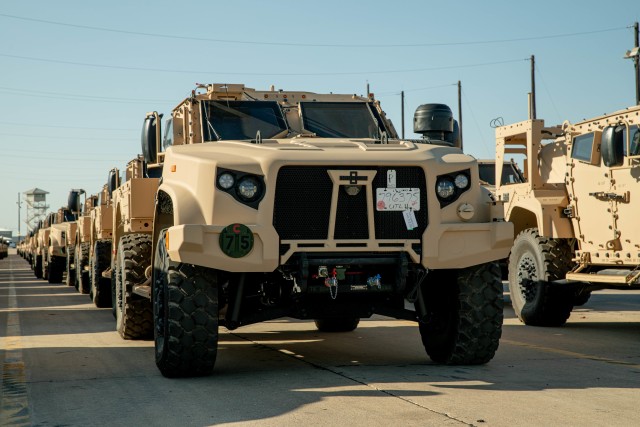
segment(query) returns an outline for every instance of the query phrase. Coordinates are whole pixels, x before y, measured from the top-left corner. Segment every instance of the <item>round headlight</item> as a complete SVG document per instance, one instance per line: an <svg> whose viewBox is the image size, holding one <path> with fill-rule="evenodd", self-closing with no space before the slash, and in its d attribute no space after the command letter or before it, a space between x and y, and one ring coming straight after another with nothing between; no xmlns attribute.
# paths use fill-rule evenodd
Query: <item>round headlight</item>
<svg viewBox="0 0 640 427"><path fill-rule="evenodd" d="M259 190L259 185L256 179L252 177L246 177L241 180L238 184L237 189L238 194L243 198L247 200L251 200L258 196Z"/></svg>
<svg viewBox="0 0 640 427"><path fill-rule="evenodd" d="M453 182L448 178L443 178L437 182L436 187L436 191L438 196L442 199L447 199L453 196L455 192L455 187Z"/></svg>
<svg viewBox="0 0 640 427"><path fill-rule="evenodd" d="M218 183L220 187L226 190L230 189L235 184L235 180L233 176L229 173L222 173L218 178Z"/></svg>
<svg viewBox="0 0 640 427"><path fill-rule="evenodd" d="M469 183L469 180L467 176L463 174L458 174L455 178L454 182L456 187L460 189L464 189L468 187Z"/></svg>

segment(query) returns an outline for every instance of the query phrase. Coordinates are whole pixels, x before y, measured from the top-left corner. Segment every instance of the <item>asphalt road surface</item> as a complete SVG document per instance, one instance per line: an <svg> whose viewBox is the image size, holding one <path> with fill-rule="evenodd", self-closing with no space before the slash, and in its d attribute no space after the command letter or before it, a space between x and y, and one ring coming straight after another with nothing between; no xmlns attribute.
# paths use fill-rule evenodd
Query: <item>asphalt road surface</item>
<svg viewBox="0 0 640 427"><path fill-rule="evenodd" d="M356 331L349 333L319 333L312 323L286 319L244 327L231 333L222 328L215 372L211 377L166 380L155 367L152 341L123 341L114 330L115 324L110 309L96 309L87 297L66 286L35 279L26 262L14 254L0 262L0 425L73 426L195 426L218 425L302 426L640 426L640 291L604 291L594 294L586 305L575 310L565 328L537 328L521 326L506 303L503 337L496 357L485 366L440 366L428 361L414 323L377 317L363 320Z"/></svg>

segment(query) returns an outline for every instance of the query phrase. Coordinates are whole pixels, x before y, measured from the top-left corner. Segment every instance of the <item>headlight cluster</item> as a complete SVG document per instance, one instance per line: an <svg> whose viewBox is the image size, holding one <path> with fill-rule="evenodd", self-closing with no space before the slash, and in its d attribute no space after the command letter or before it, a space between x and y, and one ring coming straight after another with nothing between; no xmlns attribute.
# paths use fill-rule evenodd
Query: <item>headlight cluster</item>
<svg viewBox="0 0 640 427"><path fill-rule="evenodd" d="M470 188L470 172L468 170L458 172L439 176L436 181L436 193L440 202L441 207L444 207L458 199L460 195Z"/></svg>
<svg viewBox="0 0 640 427"><path fill-rule="evenodd" d="M254 175L243 172L218 168L216 184L217 188L228 193L241 203L257 209L259 203L264 196L265 188L264 181L262 176Z"/></svg>

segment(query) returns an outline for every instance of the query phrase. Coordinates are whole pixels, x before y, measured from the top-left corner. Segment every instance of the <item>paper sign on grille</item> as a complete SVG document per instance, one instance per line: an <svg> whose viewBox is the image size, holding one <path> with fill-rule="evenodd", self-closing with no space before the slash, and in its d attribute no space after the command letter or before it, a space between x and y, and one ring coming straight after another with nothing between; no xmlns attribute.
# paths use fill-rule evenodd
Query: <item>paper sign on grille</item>
<svg viewBox="0 0 640 427"><path fill-rule="evenodd" d="M376 211L403 211L407 210L420 211L420 188L376 188Z"/></svg>

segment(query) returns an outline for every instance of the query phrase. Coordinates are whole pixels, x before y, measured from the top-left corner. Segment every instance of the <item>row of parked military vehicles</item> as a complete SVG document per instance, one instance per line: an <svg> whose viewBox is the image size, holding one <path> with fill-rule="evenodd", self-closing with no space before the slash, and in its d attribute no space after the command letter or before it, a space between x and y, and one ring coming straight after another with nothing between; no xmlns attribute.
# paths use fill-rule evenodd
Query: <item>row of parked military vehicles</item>
<svg viewBox="0 0 640 427"><path fill-rule="evenodd" d="M591 291L604 288L637 288L640 275L640 234L633 215L633 192L639 185L638 127L640 106L574 124L548 128L538 119L498 128L495 189L481 184L478 161L460 150L458 126L448 106L427 103L416 110L413 124L419 139L401 139L373 95L363 96L275 90L257 91L238 84L200 85L172 111L161 132L161 114L148 112L142 129L142 154L129 162L122 173L113 168L99 193L91 196L72 189L67 205L46 218L18 248L33 267L36 277L65 283L90 296L96 306L113 310L116 331L125 339L154 339L156 364L165 377L211 374L216 360L219 326L232 330L244 325L285 317L313 320L321 332L344 332L356 329L360 320L378 314L417 322L425 352L434 362L449 364L483 364L492 359L499 345L503 316L503 288L499 261L507 260L511 300L517 315L525 324L559 326L567 320L574 306L585 302ZM503 179L507 153L526 156L520 180Z"/></svg>

